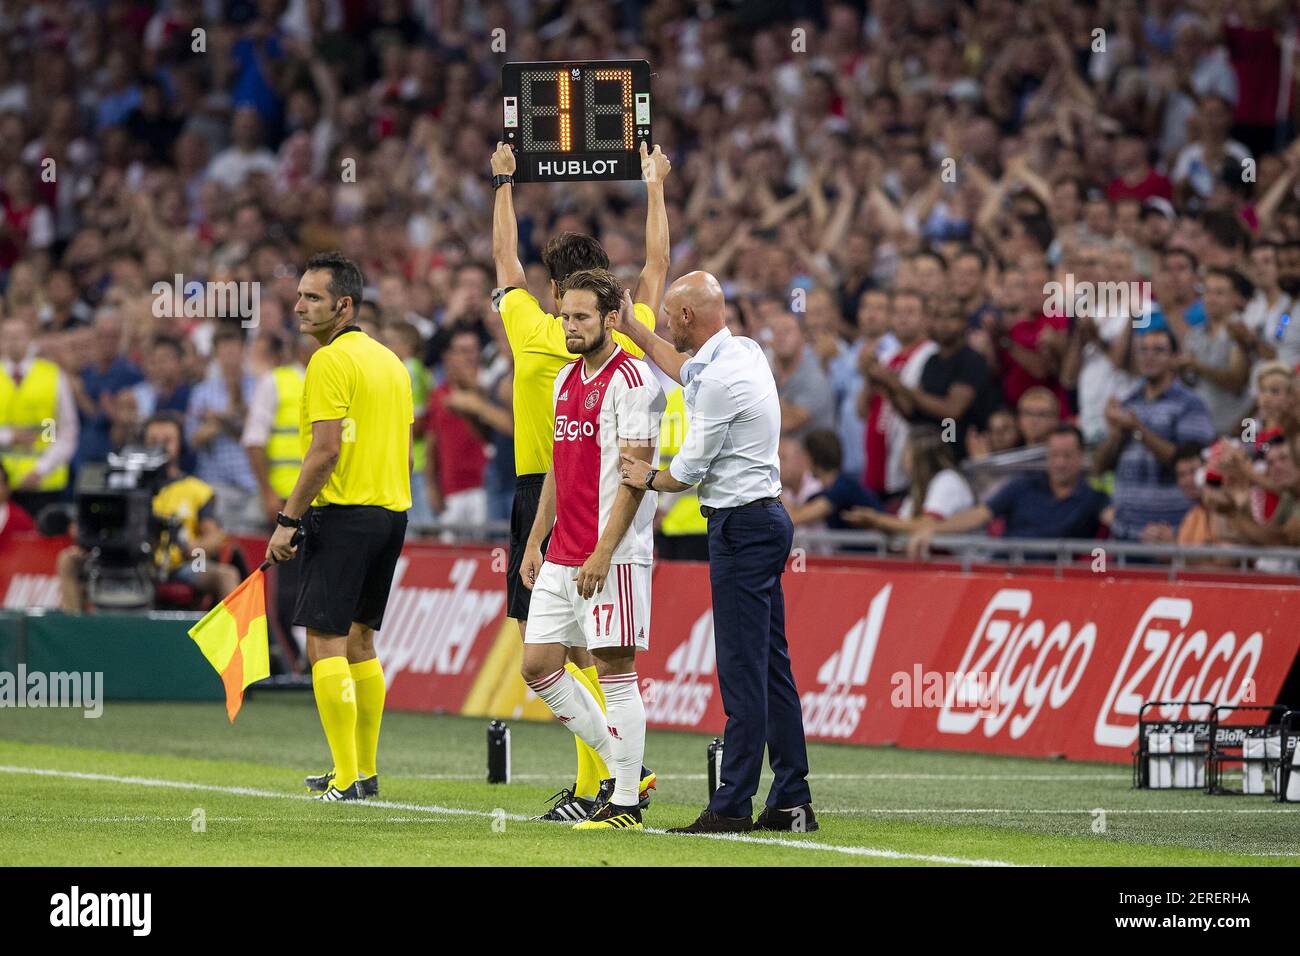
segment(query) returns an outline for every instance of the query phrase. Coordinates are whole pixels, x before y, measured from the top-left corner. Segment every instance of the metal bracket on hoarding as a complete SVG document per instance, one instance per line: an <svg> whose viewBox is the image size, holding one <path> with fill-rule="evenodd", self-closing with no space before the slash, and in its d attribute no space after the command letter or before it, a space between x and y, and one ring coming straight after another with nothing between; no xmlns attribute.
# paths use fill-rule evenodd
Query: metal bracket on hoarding
<svg viewBox="0 0 1300 956"><path fill-rule="evenodd" d="M1274 799L1279 802L1300 802L1300 764L1296 764L1300 756L1300 711L1288 710L1282 717L1279 723L1279 728L1281 735L1281 758L1278 770L1278 783Z"/></svg>
<svg viewBox="0 0 1300 956"><path fill-rule="evenodd" d="M1138 717L1138 747L1133 752L1133 787L1139 789L1202 789L1205 785L1206 765L1213 737L1213 702L1185 699L1181 701L1148 701L1141 706ZM1147 718L1147 711L1157 707L1177 707L1179 711L1196 707L1203 708L1207 716L1202 719Z"/></svg>

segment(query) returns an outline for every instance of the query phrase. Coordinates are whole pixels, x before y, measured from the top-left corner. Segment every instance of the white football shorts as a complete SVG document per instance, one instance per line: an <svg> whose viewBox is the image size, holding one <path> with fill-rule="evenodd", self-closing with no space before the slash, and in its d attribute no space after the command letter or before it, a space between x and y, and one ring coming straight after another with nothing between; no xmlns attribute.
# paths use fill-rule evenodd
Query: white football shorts
<svg viewBox="0 0 1300 956"><path fill-rule="evenodd" d="M601 590L588 599L581 598L576 585L577 567L544 562L532 591L525 643L556 643L590 649L617 647L633 647L640 651L647 651L650 627L652 566L639 564L611 564L608 575Z"/></svg>

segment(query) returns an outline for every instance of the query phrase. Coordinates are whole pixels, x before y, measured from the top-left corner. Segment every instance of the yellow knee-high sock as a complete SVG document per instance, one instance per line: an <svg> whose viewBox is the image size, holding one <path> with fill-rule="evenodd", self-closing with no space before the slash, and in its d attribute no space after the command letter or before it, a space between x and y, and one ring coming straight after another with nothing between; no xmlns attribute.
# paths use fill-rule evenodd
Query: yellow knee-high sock
<svg viewBox="0 0 1300 956"><path fill-rule="evenodd" d="M601 782L609 776L608 769L599 754L579 738L575 737L578 762L575 795L587 799L592 799L597 795ZM604 696L601 690L595 666L583 670L570 661L566 666L566 670L592 694L603 712L605 708Z"/></svg>
<svg viewBox="0 0 1300 956"><path fill-rule="evenodd" d="M332 756L335 776L332 784L342 790L350 786L357 780L357 749L356 742L357 712L356 691L347 660L343 655L319 659L312 667L313 688L318 711Z"/></svg>
<svg viewBox="0 0 1300 956"><path fill-rule="evenodd" d="M363 779L374 776L377 772L377 750L386 692L382 667L378 658L350 664L350 670L354 685L357 712L356 729L356 747L359 777Z"/></svg>

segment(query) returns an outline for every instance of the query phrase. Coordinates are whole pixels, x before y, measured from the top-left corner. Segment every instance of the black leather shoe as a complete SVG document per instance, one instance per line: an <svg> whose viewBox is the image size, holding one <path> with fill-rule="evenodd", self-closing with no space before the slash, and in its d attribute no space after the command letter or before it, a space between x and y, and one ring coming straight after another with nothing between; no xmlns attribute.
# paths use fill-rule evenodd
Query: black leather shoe
<svg viewBox="0 0 1300 956"><path fill-rule="evenodd" d="M801 832L815 832L819 827L811 803L789 810L783 810L773 807L766 807L754 822L752 829L756 831Z"/></svg>
<svg viewBox="0 0 1300 956"><path fill-rule="evenodd" d="M726 817L705 809L699 816L696 821L686 827L668 829L667 833L686 834L698 834L748 832L752 829L753 824L750 817Z"/></svg>

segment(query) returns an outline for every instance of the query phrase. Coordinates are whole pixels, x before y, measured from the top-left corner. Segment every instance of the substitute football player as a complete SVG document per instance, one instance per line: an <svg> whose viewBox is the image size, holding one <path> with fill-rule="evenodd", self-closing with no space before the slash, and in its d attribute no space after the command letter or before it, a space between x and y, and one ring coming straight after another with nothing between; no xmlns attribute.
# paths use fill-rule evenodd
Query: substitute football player
<svg viewBox="0 0 1300 956"><path fill-rule="evenodd" d="M519 575L526 540L534 523L542 484L551 463L554 423L553 388L557 374L575 358L566 345L566 335L559 319L544 310L536 295L527 288L524 270L518 256L518 232L512 196L516 160L511 147L498 143L491 160L494 190L493 247L498 288L493 293L494 308L500 314L514 358L513 400L515 457L517 480L512 510L507 583L507 615L518 622L521 638L526 639L530 596ZM648 152L642 144L642 175L647 187L646 260L634 294L636 320L653 331L669 268L670 250L663 186L672 166L658 146ZM560 283L577 271L609 268L608 254L593 237L567 232L549 239L541 253L550 277L548 293L558 309ZM604 761L579 738L577 775L572 789L564 788L542 819L565 822L581 821L593 811L601 783L610 776ZM572 678L584 684L603 709L605 704L592 657L577 645L570 652L568 670ZM644 353L620 332L612 336L623 350L638 358ZM644 802L655 783L653 773L643 773L641 792Z"/></svg>
<svg viewBox="0 0 1300 956"><path fill-rule="evenodd" d="M614 775L613 793L574 829L641 829L640 788L646 721L635 665L635 652L649 648L655 497L621 482L621 455L651 463L657 454L659 423L667 401L649 366L624 351L611 337L625 293L616 276L606 270L588 270L567 277L560 311L568 350L581 357L559 373L553 389L555 414L553 461L544 478L539 505L522 560L521 577L532 593L522 670L525 681L561 721L599 755ZM566 648L583 648L595 656L599 684L605 699L605 713L589 690L566 669ZM550 535L544 558L541 543Z"/></svg>

